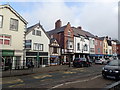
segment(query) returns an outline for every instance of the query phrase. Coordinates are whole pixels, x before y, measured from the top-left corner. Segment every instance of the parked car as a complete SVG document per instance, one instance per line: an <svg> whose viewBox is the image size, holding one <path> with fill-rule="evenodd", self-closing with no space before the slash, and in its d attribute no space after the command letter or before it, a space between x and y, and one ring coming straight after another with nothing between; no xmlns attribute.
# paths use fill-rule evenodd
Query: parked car
<svg viewBox="0 0 120 90"><path fill-rule="evenodd" d="M87 58L75 58L73 62L73 66L76 67L91 66L92 64L92 62L91 61L86 59Z"/></svg>
<svg viewBox="0 0 120 90"><path fill-rule="evenodd" d="M103 67L102 71L102 75L104 78L108 78L109 75L110 77L113 76L115 80L116 78L116 80L120 79L120 60L113 60L108 63L108 64Z"/></svg>
<svg viewBox="0 0 120 90"><path fill-rule="evenodd" d="M102 58L99 58L95 60L95 64L107 64L107 60L106 60Z"/></svg>

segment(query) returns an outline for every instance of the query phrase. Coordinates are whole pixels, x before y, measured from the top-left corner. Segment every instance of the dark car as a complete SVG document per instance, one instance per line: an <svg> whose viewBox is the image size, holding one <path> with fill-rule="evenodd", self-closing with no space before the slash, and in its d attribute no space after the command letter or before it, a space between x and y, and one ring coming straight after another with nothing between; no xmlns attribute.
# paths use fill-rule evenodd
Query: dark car
<svg viewBox="0 0 120 90"><path fill-rule="evenodd" d="M110 61L107 65L105 65L102 70L102 75L104 78L113 77L115 77L113 78L117 80L120 79L120 60L114 60Z"/></svg>
<svg viewBox="0 0 120 90"><path fill-rule="evenodd" d="M73 62L73 66L76 67L91 66L92 62L91 61L86 59L87 58L75 58Z"/></svg>

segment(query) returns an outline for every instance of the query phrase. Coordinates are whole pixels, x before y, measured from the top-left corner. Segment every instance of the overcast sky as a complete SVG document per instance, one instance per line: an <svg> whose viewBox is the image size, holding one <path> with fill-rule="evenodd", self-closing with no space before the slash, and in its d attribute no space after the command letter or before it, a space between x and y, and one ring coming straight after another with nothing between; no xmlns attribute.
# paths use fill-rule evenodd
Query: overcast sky
<svg viewBox="0 0 120 90"><path fill-rule="evenodd" d="M39 20L41 24L46 31L48 31L54 29L54 22L55 24L56 20L61 19L62 23L63 26L67 24L67 22L70 22L71 26L76 26L74 27L82 26L83 29L90 32L95 35L102 36L107 36L107 35L113 38L118 38L118 2L82 2L68 2L70 1L65 2L65 0L61 0L61 2L53 2L53 0L48 0L51 2L9 2L9 4L29 22L28 26L30 26L39 22ZM4 4L7 2L1 2L0 4Z"/></svg>

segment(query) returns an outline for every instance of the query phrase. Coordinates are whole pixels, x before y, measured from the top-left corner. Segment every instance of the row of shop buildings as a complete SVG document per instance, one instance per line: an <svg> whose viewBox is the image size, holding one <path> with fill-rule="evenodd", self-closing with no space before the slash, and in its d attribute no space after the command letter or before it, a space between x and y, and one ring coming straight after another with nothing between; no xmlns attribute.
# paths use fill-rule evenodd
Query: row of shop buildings
<svg viewBox="0 0 120 90"><path fill-rule="evenodd" d="M26 67L28 62L32 62L35 68L36 67L43 67L47 65L57 65L62 63L66 63L73 60L75 59L73 58L84 57L93 59L98 58L106 58L120 55L120 44L117 40L113 40L107 36L103 37L99 37L94 35L87 31L83 30L81 26L77 27L71 27L70 21L69 23L68 21L67 25L63 26L61 20L57 20L55 23L55 29L46 32L40 23L38 23L27 28L27 26L28 22L18 13L9 5L0 5L0 47L1 55L0 57L2 61L2 66L6 67L10 67L10 65L12 69L21 69Z"/></svg>

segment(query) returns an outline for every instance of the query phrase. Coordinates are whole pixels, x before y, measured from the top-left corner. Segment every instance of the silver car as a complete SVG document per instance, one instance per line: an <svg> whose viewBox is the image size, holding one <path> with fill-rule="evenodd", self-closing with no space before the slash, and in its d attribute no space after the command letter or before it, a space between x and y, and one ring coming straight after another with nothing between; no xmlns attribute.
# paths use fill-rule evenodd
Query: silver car
<svg viewBox="0 0 120 90"><path fill-rule="evenodd" d="M95 60L95 64L107 64L107 60L106 60L102 58L99 58Z"/></svg>

